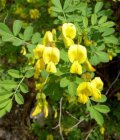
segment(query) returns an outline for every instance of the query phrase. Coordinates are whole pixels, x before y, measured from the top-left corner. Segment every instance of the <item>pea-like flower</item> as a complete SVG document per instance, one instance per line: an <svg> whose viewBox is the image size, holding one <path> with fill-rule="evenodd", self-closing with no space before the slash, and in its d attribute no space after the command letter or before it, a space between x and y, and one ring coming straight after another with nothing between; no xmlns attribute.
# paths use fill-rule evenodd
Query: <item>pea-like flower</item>
<svg viewBox="0 0 120 140"><path fill-rule="evenodd" d="M87 58L83 65L87 71L94 72L95 70L95 69L90 63Z"/></svg>
<svg viewBox="0 0 120 140"><path fill-rule="evenodd" d="M103 83L101 79L99 78L101 77L97 77L95 78L90 82L84 82L80 83L77 89L77 91L78 101L84 104L87 103L88 100L91 95L94 99L100 99L101 97L101 91L103 88Z"/></svg>
<svg viewBox="0 0 120 140"><path fill-rule="evenodd" d="M103 83L100 77L95 77L91 82L95 87L101 91L103 88Z"/></svg>
<svg viewBox="0 0 120 140"><path fill-rule="evenodd" d="M76 28L74 24L70 23L64 23L62 27L62 32L64 37L68 37L69 38L74 39L76 35Z"/></svg>
<svg viewBox="0 0 120 140"><path fill-rule="evenodd" d="M36 78L36 80L39 76L39 73L45 68L45 64L42 58L40 59L38 59L35 65L35 69L34 78Z"/></svg>
<svg viewBox="0 0 120 140"><path fill-rule="evenodd" d="M62 31L63 37L64 42L67 48L74 44L73 38L74 39L76 35L76 28L74 24L70 23L64 23L62 27Z"/></svg>
<svg viewBox="0 0 120 140"><path fill-rule="evenodd" d="M81 74L82 73L82 69L81 64L82 64L86 61L87 57L87 51L85 47L81 45L75 45L75 44L71 46L68 51L68 57L70 61L72 64L71 68L70 69L71 74L72 73Z"/></svg>
<svg viewBox="0 0 120 140"><path fill-rule="evenodd" d="M31 9L29 12L29 14L32 20L33 19L38 19L40 15L40 13L38 9Z"/></svg>
<svg viewBox="0 0 120 140"><path fill-rule="evenodd" d="M45 46L40 44L39 43L33 51L35 59L39 59L42 58L44 49L45 49Z"/></svg>
<svg viewBox="0 0 120 140"><path fill-rule="evenodd" d="M48 31L47 31L44 36L43 40L43 44L46 46L47 46L51 45L49 44L53 42L53 36L52 32Z"/></svg>
<svg viewBox="0 0 120 140"><path fill-rule="evenodd" d="M46 47L44 50L43 55L43 59L45 63L46 65L47 63L47 67L46 70L51 73L55 73L57 70L56 71L56 66L54 65L58 64L58 63L60 59L60 52L58 48L54 47Z"/></svg>
<svg viewBox="0 0 120 140"><path fill-rule="evenodd" d="M78 101L84 104L88 101L90 95L91 96L92 95L91 90L91 86L90 82L83 82L81 83L80 83L77 89L77 91Z"/></svg>

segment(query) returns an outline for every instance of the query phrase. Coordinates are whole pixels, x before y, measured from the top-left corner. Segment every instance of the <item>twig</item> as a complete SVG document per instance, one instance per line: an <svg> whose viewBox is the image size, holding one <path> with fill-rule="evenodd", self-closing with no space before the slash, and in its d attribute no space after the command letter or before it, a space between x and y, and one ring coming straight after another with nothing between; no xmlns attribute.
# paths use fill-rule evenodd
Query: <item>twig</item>
<svg viewBox="0 0 120 140"><path fill-rule="evenodd" d="M84 121L84 119L82 119L78 121L75 125L70 128L69 127L69 131L73 129L79 125L80 123Z"/></svg>
<svg viewBox="0 0 120 140"><path fill-rule="evenodd" d="M5 23L8 17L8 10L7 12L3 22Z"/></svg>
<svg viewBox="0 0 120 140"><path fill-rule="evenodd" d="M93 128L92 128L85 139L86 140L88 140L89 137L93 131Z"/></svg>
<svg viewBox="0 0 120 140"><path fill-rule="evenodd" d="M64 140L63 134L62 133L61 124L62 112L62 99L64 98L61 98L60 103L60 109L59 122L59 129L61 137L62 140Z"/></svg>
<svg viewBox="0 0 120 140"><path fill-rule="evenodd" d="M80 120L78 119L69 112L67 111L65 112L72 118L78 121Z"/></svg>
<svg viewBox="0 0 120 140"><path fill-rule="evenodd" d="M24 76L19 83L14 93L15 94L16 94L21 84L25 78Z"/></svg>
<svg viewBox="0 0 120 140"><path fill-rule="evenodd" d="M112 87L117 81L120 75L120 70L117 76L108 89L105 94L106 95L107 95Z"/></svg>
<svg viewBox="0 0 120 140"><path fill-rule="evenodd" d="M62 102L63 98L61 98L60 101L60 108L59 117L59 121L58 125L52 128L53 129L59 128L59 132L62 140L64 140L63 134L62 133L61 124L62 112Z"/></svg>

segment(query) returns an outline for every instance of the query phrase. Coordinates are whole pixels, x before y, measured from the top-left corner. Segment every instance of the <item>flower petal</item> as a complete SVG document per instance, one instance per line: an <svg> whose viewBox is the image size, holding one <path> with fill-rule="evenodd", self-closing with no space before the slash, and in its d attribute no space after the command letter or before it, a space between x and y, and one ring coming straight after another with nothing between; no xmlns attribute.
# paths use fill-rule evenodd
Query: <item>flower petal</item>
<svg viewBox="0 0 120 140"><path fill-rule="evenodd" d="M50 47L46 47L43 54L43 59L46 64L50 63L48 62L53 62L54 64L58 64L58 63L60 59L60 53L59 49L54 47L55 48Z"/></svg>
<svg viewBox="0 0 120 140"><path fill-rule="evenodd" d="M80 97L79 95L78 100L79 102L84 104L87 103L88 99L88 96L84 94L80 94Z"/></svg>
<svg viewBox="0 0 120 140"><path fill-rule="evenodd" d="M82 66L77 62L79 61L75 61L75 63L74 61L70 69L71 74L72 73L78 74L82 74Z"/></svg>
<svg viewBox="0 0 120 140"><path fill-rule="evenodd" d="M103 88L103 82L100 77L95 77L91 82L97 89L102 90Z"/></svg>
<svg viewBox="0 0 120 140"><path fill-rule="evenodd" d="M53 36L52 32L48 31L47 31L44 36L43 40L43 44L46 46L48 45L46 44L50 44L48 43L53 42Z"/></svg>
<svg viewBox="0 0 120 140"><path fill-rule="evenodd" d="M47 66L46 71L52 73L56 73L57 71L55 64L53 62L49 62Z"/></svg>
<svg viewBox="0 0 120 140"><path fill-rule="evenodd" d="M84 63L87 58L87 51L85 47L81 45L73 45L69 48L68 52L68 56L69 60L73 63L75 61L77 61L82 64L83 63Z"/></svg>
<svg viewBox="0 0 120 140"><path fill-rule="evenodd" d="M38 59L42 57L45 46L40 44L39 43L33 51L34 55L34 56L37 60Z"/></svg>
<svg viewBox="0 0 120 140"><path fill-rule="evenodd" d="M76 35L76 28L74 24L70 23L64 23L62 27L62 32L64 37L69 37L70 39L74 39Z"/></svg>
<svg viewBox="0 0 120 140"><path fill-rule="evenodd" d="M90 63L87 58L85 62L84 61L84 66L86 69L87 70L91 72L94 72L95 70L95 69Z"/></svg>

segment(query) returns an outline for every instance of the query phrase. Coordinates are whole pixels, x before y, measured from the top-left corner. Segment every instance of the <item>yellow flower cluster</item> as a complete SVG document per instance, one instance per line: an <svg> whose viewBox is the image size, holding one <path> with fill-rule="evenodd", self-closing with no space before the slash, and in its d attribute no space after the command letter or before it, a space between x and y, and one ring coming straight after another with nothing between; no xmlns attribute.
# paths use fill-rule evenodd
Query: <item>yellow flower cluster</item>
<svg viewBox="0 0 120 140"><path fill-rule="evenodd" d="M86 69L86 70L91 71L95 71L95 70L89 62L87 58L87 51L85 47L81 45L75 44L74 43L73 39L75 38L76 34L76 29L74 24L70 23L64 23L62 27L62 31L63 37L64 42L67 48L69 47L68 53L68 57L70 61L72 64L71 69L70 67L70 71L71 73L82 74L82 68L81 64L83 64Z"/></svg>
<svg viewBox="0 0 120 140"><path fill-rule="evenodd" d="M25 12L24 11L23 7L18 5L17 6L15 10L15 14L20 16L20 17L24 19L28 17L27 16Z"/></svg>
<svg viewBox="0 0 120 140"><path fill-rule="evenodd" d="M101 79L99 78L101 77L96 77L90 82L84 82L80 83L77 89L77 93L78 99L79 102L84 104L87 103L88 100L91 95L95 100L96 98L96 100L101 98L101 92L103 88L103 83Z"/></svg>
<svg viewBox="0 0 120 140"><path fill-rule="evenodd" d="M58 63L60 59L60 52L58 48L56 48L54 44L52 45L51 45L53 41L53 34L49 31L47 31L43 39L43 44L45 45L38 44L34 50L33 51L35 60L36 58L37 60L35 66L35 78L38 78L40 72L44 69L45 69L45 65L46 67L46 71L52 73L56 73L57 71L56 66Z"/></svg>
<svg viewBox="0 0 120 140"><path fill-rule="evenodd" d="M31 19L38 19L40 15L40 13L38 9L30 9L29 14Z"/></svg>
<svg viewBox="0 0 120 140"><path fill-rule="evenodd" d="M44 93L38 93L36 99L37 97L37 102L35 107L31 115L31 117L34 117L38 115L43 112L45 117L45 119L48 115L48 111L49 113L48 108L48 102L46 101L46 97Z"/></svg>

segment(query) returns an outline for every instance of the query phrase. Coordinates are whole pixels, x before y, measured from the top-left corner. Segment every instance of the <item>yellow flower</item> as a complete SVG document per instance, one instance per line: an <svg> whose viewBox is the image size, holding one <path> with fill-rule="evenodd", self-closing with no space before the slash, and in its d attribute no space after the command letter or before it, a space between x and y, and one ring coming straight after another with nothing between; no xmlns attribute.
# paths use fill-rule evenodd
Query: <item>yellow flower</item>
<svg viewBox="0 0 120 140"><path fill-rule="evenodd" d="M54 47L55 48L50 47L46 47L44 50L43 55L43 59L46 65L47 64L50 62L53 62L54 64L58 64L58 63L60 59L60 53L59 49Z"/></svg>
<svg viewBox="0 0 120 140"><path fill-rule="evenodd" d="M46 71L52 73L56 73L57 71L55 64L53 62L49 62L47 66Z"/></svg>
<svg viewBox="0 0 120 140"><path fill-rule="evenodd" d="M84 104L88 101L88 97L92 95L91 91L91 87L90 82L84 82L80 83L77 89L77 91L78 101Z"/></svg>
<svg viewBox="0 0 120 140"><path fill-rule="evenodd" d="M92 95L94 99L100 99L101 97L101 91L103 88L103 83L100 77L95 77L91 82Z"/></svg>
<svg viewBox="0 0 120 140"><path fill-rule="evenodd" d="M91 91L93 98L97 100L101 98L101 93L99 89L97 89L91 82Z"/></svg>
<svg viewBox="0 0 120 140"><path fill-rule="evenodd" d="M15 12L15 14L21 14L23 12L23 8L17 5Z"/></svg>
<svg viewBox="0 0 120 140"><path fill-rule="evenodd" d="M37 60L37 61L35 65L35 69L34 78L37 78L35 79L39 78L39 73L45 68L45 64L43 60L44 59L41 59Z"/></svg>
<svg viewBox="0 0 120 140"><path fill-rule="evenodd" d="M103 83L101 79L98 77L94 78L91 82L84 82L80 83L77 89L77 91L78 101L84 104L88 101L89 97L89 96L93 96L94 99L100 99L101 97L101 91L103 87Z"/></svg>
<svg viewBox="0 0 120 140"><path fill-rule="evenodd" d="M20 53L23 55L26 55L26 48L23 46Z"/></svg>
<svg viewBox="0 0 120 140"><path fill-rule="evenodd" d="M71 38L65 37L67 38L63 38L65 44L67 48L75 43L74 42Z"/></svg>
<svg viewBox="0 0 120 140"><path fill-rule="evenodd" d="M38 19L40 14L38 9L31 9L29 12L31 19Z"/></svg>
<svg viewBox="0 0 120 140"><path fill-rule="evenodd" d="M40 104L37 104L34 110L31 115L33 117L34 117L41 113L42 109Z"/></svg>
<svg viewBox="0 0 120 140"><path fill-rule="evenodd" d="M100 132L103 136L104 135L105 129L104 127L100 127Z"/></svg>
<svg viewBox="0 0 120 140"><path fill-rule="evenodd" d="M79 65L78 61L74 61L70 69L70 71L71 73L82 74L82 68L80 64Z"/></svg>
<svg viewBox="0 0 120 140"><path fill-rule="evenodd" d="M35 65L35 69L36 71L40 71L44 69L45 65L44 61L42 60L44 59L41 59L37 60L37 61Z"/></svg>
<svg viewBox="0 0 120 140"><path fill-rule="evenodd" d="M109 52L108 51L109 60L112 60L113 58L113 54Z"/></svg>
<svg viewBox="0 0 120 140"><path fill-rule="evenodd" d="M86 61L87 57L87 51L85 47L81 45L73 45L69 48L68 53L68 57L71 63L74 63L72 62L77 61L82 64L83 63Z"/></svg>
<svg viewBox="0 0 120 140"><path fill-rule="evenodd" d="M48 31L47 31L44 36L43 40L43 44L46 46L48 46L52 41L53 43L53 36L52 32Z"/></svg>
<svg viewBox="0 0 120 140"><path fill-rule="evenodd" d="M51 47L46 47L44 50L43 55L43 59L45 63L46 64L47 64L46 72L47 71L51 73L56 73L57 72L56 67L55 65L58 64L58 63L60 59L60 53L59 49L54 47L55 48Z"/></svg>
<svg viewBox="0 0 120 140"><path fill-rule="evenodd" d="M97 89L102 90L103 88L103 82L100 77L96 77L91 81L92 85L93 83L94 85Z"/></svg>
<svg viewBox="0 0 120 140"><path fill-rule="evenodd" d="M44 101L44 114L46 119L48 116L49 111L48 108L48 102L46 101Z"/></svg>
<svg viewBox="0 0 120 140"><path fill-rule="evenodd" d="M78 100L79 102L84 104L87 103L88 99L88 96L84 94L80 94L78 97Z"/></svg>
<svg viewBox="0 0 120 140"><path fill-rule="evenodd" d="M45 46L40 44L39 43L33 51L34 55L34 57L37 59L42 58L43 52L45 48Z"/></svg>
<svg viewBox="0 0 120 140"><path fill-rule="evenodd" d="M91 72L94 72L95 70L95 69L90 63L87 58L86 61L85 60L84 65L85 69Z"/></svg>
<svg viewBox="0 0 120 140"><path fill-rule="evenodd" d="M68 37L69 38L74 39L76 35L76 28L74 24L70 23L64 23L62 27L62 33L64 37Z"/></svg>
<svg viewBox="0 0 120 140"><path fill-rule="evenodd" d="M76 28L74 24L70 23L64 23L62 27L62 31L63 37L64 42L67 48L72 45L74 44L73 38L74 39L76 35Z"/></svg>

